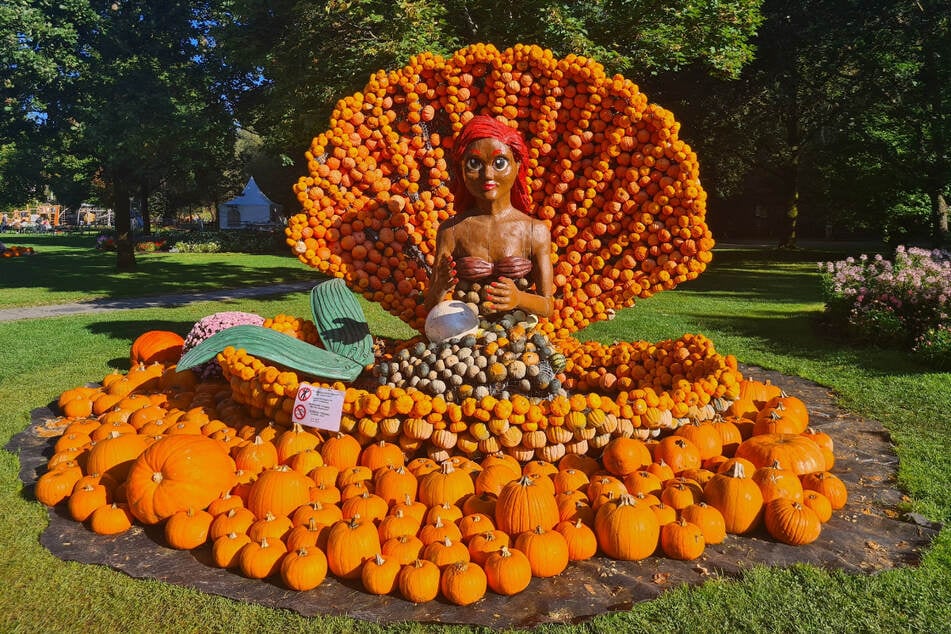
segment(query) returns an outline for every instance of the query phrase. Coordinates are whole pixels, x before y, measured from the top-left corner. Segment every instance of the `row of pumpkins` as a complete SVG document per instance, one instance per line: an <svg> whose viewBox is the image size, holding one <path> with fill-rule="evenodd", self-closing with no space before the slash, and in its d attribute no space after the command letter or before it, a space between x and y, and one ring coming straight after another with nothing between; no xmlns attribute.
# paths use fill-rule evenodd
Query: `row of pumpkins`
<svg viewBox="0 0 951 634"><path fill-rule="evenodd" d="M612 439L598 457L569 453L556 463L536 459L523 464L502 452L475 458L456 455L441 461L408 455L398 444L381 440L362 445L353 435L338 433L323 437L308 427L276 427L231 400L229 385L222 381L195 382L190 372L177 373L173 364L156 363L105 376L100 386L67 389L59 398L63 431L35 488L37 498L46 505L65 504L71 516L101 534L120 534L136 523L162 524L169 547L190 550L210 543L214 563L250 578L279 578L289 589L306 590L317 587L327 576L361 580L368 593L386 594L396 591L408 601L423 602L441 595L458 605L476 602L489 589L505 596L525 590L532 578L559 575L571 562L601 554L619 560L639 560L657 553L686 561L701 556L706 545L763 528L776 540L795 545L813 542L834 510L844 506L848 494L842 481L830 472L835 460L830 436L808 427L808 412L800 399L782 394L760 403L756 412L685 425L664 436L646 440L623 436ZM800 421L799 433L757 433L757 421L777 414Z"/></svg>

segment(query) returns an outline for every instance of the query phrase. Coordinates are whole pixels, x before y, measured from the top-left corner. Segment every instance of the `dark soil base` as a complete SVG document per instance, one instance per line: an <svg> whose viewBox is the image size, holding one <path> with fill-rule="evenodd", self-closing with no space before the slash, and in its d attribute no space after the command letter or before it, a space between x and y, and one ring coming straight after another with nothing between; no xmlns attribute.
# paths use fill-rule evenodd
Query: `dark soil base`
<svg viewBox="0 0 951 634"><path fill-rule="evenodd" d="M210 545L189 552L167 548L160 528L135 525L131 531L115 537L101 537L70 518L64 504L50 510L50 523L40 542L62 560L105 565L134 577L155 579L238 600L295 611L303 615L345 615L378 623L411 621L467 624L494 627L529 627L548 622L575 623L605 612L629 609L636 602L648 600L682 584L700 584L712 578L735 577L754 565L785 566L800 563L862 575L900 566L917 565L920 553L937 534L938 526L902 518L898 508L902 495L895 485L898 462L882 424L852 416L837 408L828 389L805 380L746 366L742 374L761 380L767 379L808 403L811 425L830 434L835 442L837 460L833 471L847 484L850 502L825 525L817 542L796 548L776 542L763 532L750 536L728 536L724 543L708 547L700 559L685 563L657 555L639 562L623 562L601 557L570 565L562 575L547 579L534 579L527 590L513 597L502 597L489 591L483 600L462 608L439 599L419 606L395 596L378 597L364 592L358 583L343 583L329 576L318 588L307 592L289 591L277 582L246 579L237 573L220 569L211 564ZM25 495L32 498L32 487L51 453L52 440L41 431L54 414L50 408L34 409L32 425L12 439L6 448L19 454Z"/></svg>

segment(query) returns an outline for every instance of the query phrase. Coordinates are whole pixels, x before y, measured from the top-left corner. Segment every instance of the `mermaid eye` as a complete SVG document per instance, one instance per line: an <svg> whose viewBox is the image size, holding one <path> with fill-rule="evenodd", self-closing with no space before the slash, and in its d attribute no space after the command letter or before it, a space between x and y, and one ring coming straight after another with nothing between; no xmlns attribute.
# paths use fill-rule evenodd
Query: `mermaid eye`
<svg viewBox="0 0 951 634"><path fill-rule="evenodd" d="M470 157L466 159L465 166L467 170L479 170L482 166L482 161L475 157Z"/></svg>
<svg viewBox="0 0 951 634"><path fill-rule="evenodd" d="M494 159L493 164L494 169L498 170L502 170L508 167L509 163L508 159L504 157L500 156Z"/></svg>

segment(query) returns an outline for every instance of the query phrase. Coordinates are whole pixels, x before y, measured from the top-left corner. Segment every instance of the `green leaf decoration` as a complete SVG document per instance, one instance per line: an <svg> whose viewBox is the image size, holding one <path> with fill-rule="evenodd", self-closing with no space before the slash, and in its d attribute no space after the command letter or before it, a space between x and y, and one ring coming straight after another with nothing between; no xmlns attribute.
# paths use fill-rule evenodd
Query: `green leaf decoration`
<svg viewBox="0 0 951 634"><path fill-rule="evenodd" d="M262 326L240 325L220 331L203 341L183 355L177 365L177 370L182 371L211 360L228 346L244 350L250 354L305 374L326 379L350 382L356 379L364 369L366 364L361 364L352 359L329 350L315 346L291 336Z"/></svg>
<svg viewBox="0 0 951 634"><path fill-rule="evenodd" d="M374 363L373 341L365 316L359 303L341 278L331 278L317 284L311 291L311 306L316 327L326 349L348 358L364 367Z"/></svg>

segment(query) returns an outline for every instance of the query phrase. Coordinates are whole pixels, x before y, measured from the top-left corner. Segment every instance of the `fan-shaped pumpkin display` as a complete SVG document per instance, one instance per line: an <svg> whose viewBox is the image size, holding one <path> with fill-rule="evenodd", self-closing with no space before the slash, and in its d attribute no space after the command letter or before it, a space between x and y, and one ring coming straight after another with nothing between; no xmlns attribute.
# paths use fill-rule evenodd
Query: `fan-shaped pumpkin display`
<svg viewBox="0 0 951 634"><path fill-rule="evenodd" d="M696 155L679 136L679 126L670 112L649 102L634 83L618 76L609 77L595 60L570 55L560 60L541 47L520 45L500 51L491 45L474 44L447 58L426 52L415 57L401 70L374 74L363 91L339 100L328 129L315 137L307 154L308 172L294 188L304 211L289 220L287 244L304 263L347 281L348 286L421 331L427 313L419 302L428 280L437 226L454 213L447 156L456 134L471 116L487 115L503 119L523 133L530 151L528 170L534 216L547 224L552 235L556 293L555 310L548 323L553 331L566 335L656 292L695 278L709 262L713 241L705 220L706 195L700 184Z"/></svg>

